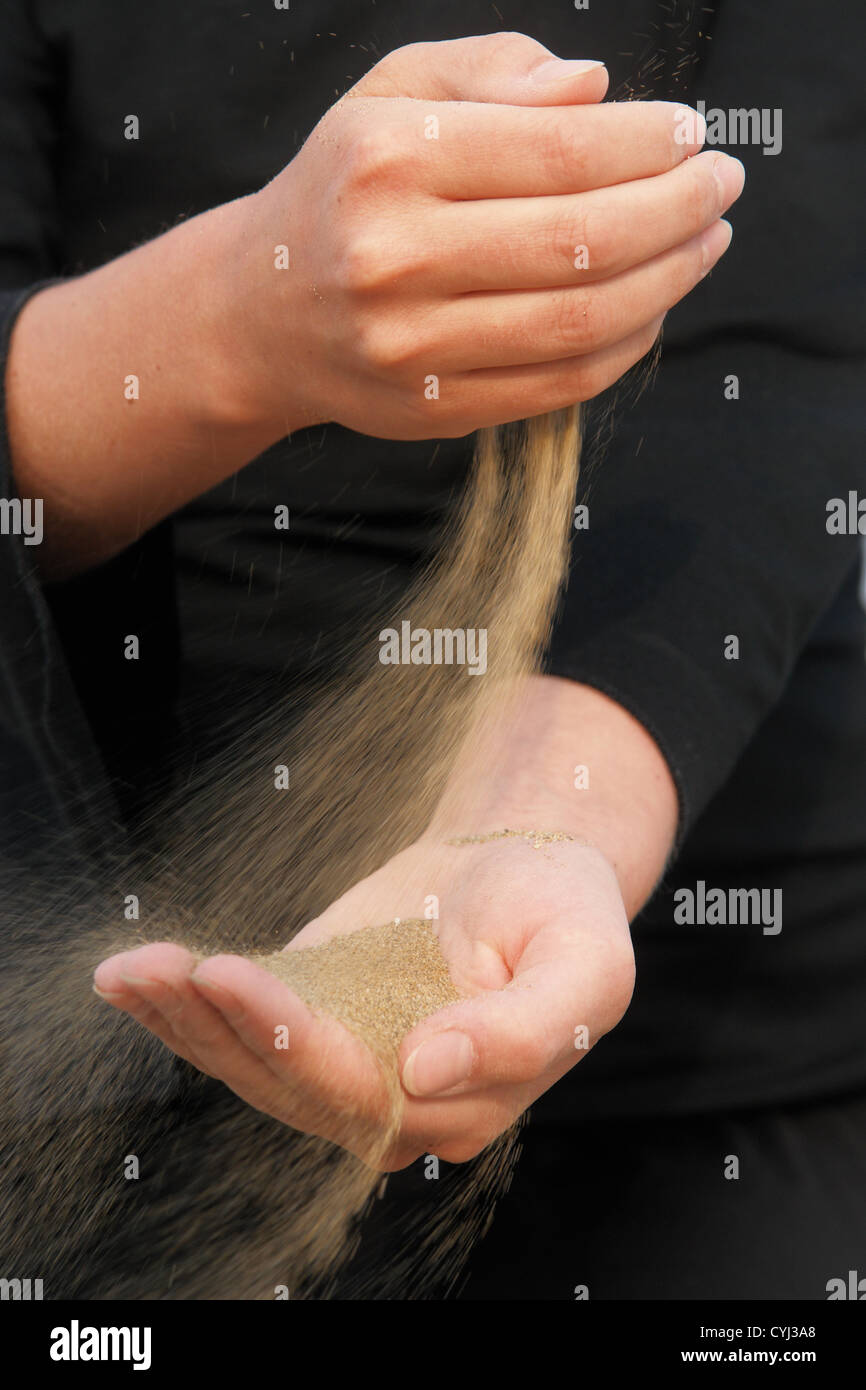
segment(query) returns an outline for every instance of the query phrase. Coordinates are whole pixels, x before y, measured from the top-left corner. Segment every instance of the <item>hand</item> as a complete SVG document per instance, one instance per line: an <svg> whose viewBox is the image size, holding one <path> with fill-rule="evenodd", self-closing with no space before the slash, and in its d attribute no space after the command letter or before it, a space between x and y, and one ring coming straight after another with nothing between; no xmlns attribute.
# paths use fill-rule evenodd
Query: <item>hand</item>
<svg viewBox="0 0 866 1390"><path fill-rule="evenodd" d="M517 33L405 47L390 54L326 114L293 162L245 205L237 263L244 267L233 313L244 341L233 362L248 417L271 420L274 438L286 432L286 423L335 421L372 436L402 439L461 436L483 426L546 412L599 394L644 355L654 342L666 311L695 285L729 245L730 226L718 219L742 191L743 169L739 161L715 152L694 155L703 137L683 143L683 108L663 101L598 105L608 85L605 68L559 63L540 44ZM290 269L274 269L274 246L289 247ZM575 254L585 246L587 266Z"/></svg>
<svg viewBox="0 0 866 1390"><path fill-rule="evenodd" d="M362 926L422 914L424 900L432 893L439 897L439 942L458 990L470 996L421 1022L403 1041L398 1058L405 1091L402 1127L397 1142L378 1166L390 1171L428 1152L454 1163L468 1160L506 1129L533 1101L585 1055L580 1029L587 1028L589 1047L616 1024L629 1004L634 976L629 928L616 876L600 850L571 841L536 848L515 838L449 847L438 838L419 841L348 892L293 940L292 951ZM223 954L200 963L182 947L162 942L114 957L98 966L94 982L107 1001L131 1014L186 1060L223 1081L251 1105L298 1129L320 1134L357 1151L357 1137L387 1106L387 1094L372 1055L361 1041L333 1019L314 1015L281 981L246 959ZM287 1024L291 1044L285 1052L274 1049L274 1028Z"/></svg>

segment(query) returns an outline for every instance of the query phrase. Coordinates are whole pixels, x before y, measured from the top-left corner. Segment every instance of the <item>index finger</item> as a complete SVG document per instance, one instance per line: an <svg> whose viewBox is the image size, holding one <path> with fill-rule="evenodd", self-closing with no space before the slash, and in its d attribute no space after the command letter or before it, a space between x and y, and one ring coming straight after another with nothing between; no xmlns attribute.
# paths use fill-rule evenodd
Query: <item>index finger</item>
<svg viewBox="0 0 866 1390"><path fill-rule="evenodd" d="M424 103L406 100L387 101L387 120L375 138L382 140L383 168L398 166L420 175L426 190L443 199L456 200L557 195L587 191L668 172L702 147L706 128L700 113L673 102L648 101L537 108L476 103ZM435 138L425 138L425 130L436 130ZM435 116L437 126L424 124Z"/></svg>

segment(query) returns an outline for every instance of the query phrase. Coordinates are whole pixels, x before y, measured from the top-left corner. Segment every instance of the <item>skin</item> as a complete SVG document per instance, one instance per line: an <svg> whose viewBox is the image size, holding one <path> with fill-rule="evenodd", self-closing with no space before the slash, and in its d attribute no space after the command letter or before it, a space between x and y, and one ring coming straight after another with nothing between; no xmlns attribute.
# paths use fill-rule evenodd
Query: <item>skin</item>
<svg viewBox="0 0 866 1390"><path fill-rule="evenodd" d="M347 893L296 937L289 950L396 916L419 916L428 893L440 897L439 941L458 989L474 996L425 1019L403 1041L399 1058L405 1098L401 1135L378 1166L395 1170L430 1151L453 1163L471 1159L586 1053L575 1048L575 1027L586 1025L592 1046L619 1021L628 1006L635 978L629 921L647 899L667 860L677 824L677 796L666 763L651 737L627 712L594 689L553 677L537 677L510 725L453 781L424 837ZM110 1004L131 1014L181 1056L231 1087L244 1101L297 1128L322 1135L358 1152L355 1134L386 1107L386 1096L371 1056L363 1044L333 1020L315 1017L287 986L242 957L222 955L200 962L178 944L158 943L112 957L97 968L94 987ZM509 827L562 830L575 838L536 850L523 841L503 840L449 847L447 839ZM283 1052L273 1048L275 1024L287 1024L292 1046ZM590 767L590 790L574 790L574 764Z"/></svg>
<svg viewBox="0 0 866 1390"><path fill-rule="evenodd" d="M557 63L545 48L522 35L503 34L400 49L384 59L325 115L295 159L260 191L196 217L98 269L37 293L21 311L13 335L7 375L9 432L19 493L44 499L45 538L36 558L44 578L59 578L107 559L156 523L296 429L331 420L373 436L400 439L460 437L480 428L592 398L649 351L665 314L720 257L731 235L720 216L739 195L744 175L739 160L700 149L701 119L692 112L696 140L681 141L683 109L664 102L600 104L608 85L605 68ZM126 400L123 386L130 373L139 377L139 400ZM275 269L274 247L289 246L290 270ZM439 399L426 399L424 382L431 373L439 378ZM574 269L575 246L588 246L589 268ZM429 116L439 118L439 139L423 137Z"/></svg>
<svg viewBox="0 0 866 1390"><path fill-rule="evenodd" d="M730 242L730 226L720 218L743 188L740 162L679 140L683 108L660 102L601 105L608 81L604 67L563 64L525 35L504 34L412 47L390 54L326 114L296 158L259 192L201 215L89 274L35 295L14 330L7 380L9 428L18 489L46 501L42 576L58 578L106 558L295 429L330 420L378 438L449 438L592 398L649 351L666 312L715 264ZM440 940L458 985L474 996L424 1022L403 1043L400 1059L406 1102L402 1132L384 1167L401 1167L425 1151L455 1162L472 1157L578 1060L574 1029L585 1023L593 1044L620 1020L635 980L628 921L651 893L672 845L678 812L671 774L647 732L613 701L574 683L539 677L493 763L463 769L424 838L349 892L295 939L292 949L368 922L419 914L419 899L436 892L441 904ZM182 1056L285 1123L352 1145L343 1111L377 1115L385 1102L371 1055L335 1021L315 1018L283 984L241 957L219 956L199 964L178 945L162 942L102 962L94 983L109 1003L132 1014ZM448 848L444 839L509 826L562 829L576 837L541 854L520 841ZM592 768L592 791L575 792L570 771L580 761ZM288 1023L293 1046L283 1054L273 1049L273 1022ZM130 372L140 377L141 400L125 401L122 383ZM291 269L275 270L274 247L288 245ZM589 267L574 269L575 246L588 246ZM438 399L428 400L423 386L431 373L439 379ZM430 116L439 119L439 139L423 137Z"/></svg>

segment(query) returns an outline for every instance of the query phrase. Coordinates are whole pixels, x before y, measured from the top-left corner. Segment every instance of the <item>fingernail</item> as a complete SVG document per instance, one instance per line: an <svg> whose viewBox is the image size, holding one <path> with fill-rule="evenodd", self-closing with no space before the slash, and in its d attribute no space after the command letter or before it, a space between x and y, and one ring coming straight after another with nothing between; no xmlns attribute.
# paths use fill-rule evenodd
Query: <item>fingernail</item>
<svg viewBox="0 0 866 1390"><path fill-rule="evenodd" d="M94 984L92 987L94 993L107 1002L112 1003L125 997L122 992L116 991L110 991L101 989Z"/></svg>
<svg viewBox="0 0 866 1390"><path fill-rule="evenodd" d="M702 252L703 268L700 279L704 277L715 265L727 249L731 242L733 231L732 225L726 219L721 219L705 232L702 239Z"/></svg>
<svg viewBox="0 0 866 1390"><path fill-rule="evenodd" d="M467 1080L471 1073L474 1060L474 1050L471 1039L464 1033L449 1029L417 1047L410 1055L403 1067L403 1085L409 1093L418 1096L427 1096L440 1094Z"/></svg>
<svg viewBox="0 0 866 1390"><path fill-rule="evenodd" d="M197 990L203 990L214 997L215 1004L221 1009L234 1008L238 1002L232 992L214 980L210 980L203 974L196 974L194 969L191 978Z"/></svg>
<svg viewBox="0 0 866 1390"><path fill-rule="evenodd" d="M745 168L740 160L724 154L719 154L714 157L713 164L713 169L720 191L723 202L725 206L735 199L742 191L745 179Z"/></svg>
<svg viewBox="0 0 866 1390"><path fill-rule="evenodd" d="M205 991L205 995L210 995L212 1003L224 1016L229 1021L235 1023L241 1022L245 1017L245 1011L235 994L220 984L193 971L191 979L194 986Z"/></svg>
<svg viewBox="0 0 866 1390"><path fill-rule="evenodd" d="M542 63L530 73L532 81L544 84L560 81L577 76L605 67L604 62L596 60L564 60L553 58Z"/></svg>
<svg viewBox="0 0 866 1390"><path fill-rule="evenodd" d="M222 985L194 971L191 976L192 983L196 986L220 994L226 998L234 998L230 991L226 990Z"/></svg>

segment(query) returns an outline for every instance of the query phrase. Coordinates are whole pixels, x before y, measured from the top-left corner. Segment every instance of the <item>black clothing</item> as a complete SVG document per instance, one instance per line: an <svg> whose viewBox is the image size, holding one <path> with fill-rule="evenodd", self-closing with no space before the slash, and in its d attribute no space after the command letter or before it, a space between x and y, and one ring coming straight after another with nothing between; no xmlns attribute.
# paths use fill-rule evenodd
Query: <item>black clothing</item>
<svg viewBox="0 0 866 1390"><path fill-rule="evenodd" d="M866 1163L866 1092L814 1104L685 1116L617 1117L600 1124L575 1109L561 1124L548 1125L537 1116L523 1133L522 1149L510 1190L500 1201L490 1233L474 1253L467 1272L453 1288L443 1275L438 1285L430 1278L429 1255L421 1248L416 1256L402 1232L425 1229L448 1207L449 1195L467 1181L473 1165L433 1169L425 1158L389 1178L365 1220L359 1251L335 1280L332 1298L388 1298L387 1265L396 1249L404 1266L405 1298L437 1299L450 1293L470 1301L731 1300L822 1300L839 1295L838 1279L850 1288L850 1270L862 1273L866 1221L861 1185Z"/></svg>
<svg viewBox="0 0 866 1390"><path fill-rule="evenodd" d="M782 151L728 143L747 166L746 193L733 210L734 244L720 267L667 317L659 376L635 402L622 398L610 428L602 404L592 408L580 498L590 505L590 529L575 533L574 562L547 669L608 691L652 732L669 762L682 800L681 852L656 896L634 925L639 985L626 1021L537 1106L539 1122L559 1128L593 1114L633 1117L812 1102L866 1086L863 1004L866 974L866 618L858 591L861 537L827 533L827 502L866 488L864 198L866 12L855 5L724 1L713 8L630 0L578 12L560 1L494 12L486 0L346 1L283 10L211 0L158 0L119 7L107 0L7 0L0 20L0 297L5 339L30 286L96 266L182 218L259 187L292 157L324 110L384 52L409 41L520 27L562 55L605 58L615 87L636 73L638 90L727 110L756 107L784 113ZM203 713L289 680L313 683L339 662L342 632L397 599L426 552L469 463L467 441L385 442L329 424L284 441L106 567L40 594L20 539L0 536L3 837L73 835L106 767L127 817L164 769L176 719L192 755L204 743ZM783 927L775 936L756 926L677 925L673 894L702 880L711 888L782 889ZM148 629L159 652L133 680L116 659L119 633ZM3 446L0 496L13 496L8 447ZM275 503L290 505L291 531L274 532ZM140 139L123 138L127 113L140 116Z"/></svg>

